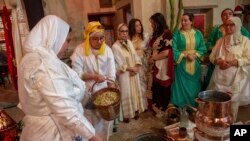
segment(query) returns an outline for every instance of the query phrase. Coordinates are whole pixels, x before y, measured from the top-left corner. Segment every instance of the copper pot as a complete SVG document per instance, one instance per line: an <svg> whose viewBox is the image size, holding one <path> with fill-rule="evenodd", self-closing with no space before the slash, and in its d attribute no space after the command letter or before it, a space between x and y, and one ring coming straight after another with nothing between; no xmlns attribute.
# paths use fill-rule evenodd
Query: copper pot
<svg viewBox="0 0 250 141"><path fill-rule="evenodd" d="M226 136L229 134L229 130L230 124L234 123L233 122L233 117L231 113L231 97L229 93L219 91L209 90L208 91L204 91L200 92L197 99L196 100L198 103L198 111L196 112L195 121L197 128L203 132L209 135L216 136Z"/></svg>
<svg viewBox="0 0 250 141"><path fill-rule="evenodd" d="M209 135L203 132L202 132L195 127L193 130L194 132L194 141L205 141L203 140L210 141L229 141L229 135L223 136L218 137Z"/></svg>
<svg viewBox="0 0 250 141"><path fill-rule="evenodd" d="M199 105L198 107L198 111L202 113L204 115L211 118L223 118L228 116L231 115L231 97L230 93L228 93L220 91L210 90L206 90L208 91L204 91L200 92L196 101Z"/></svg>

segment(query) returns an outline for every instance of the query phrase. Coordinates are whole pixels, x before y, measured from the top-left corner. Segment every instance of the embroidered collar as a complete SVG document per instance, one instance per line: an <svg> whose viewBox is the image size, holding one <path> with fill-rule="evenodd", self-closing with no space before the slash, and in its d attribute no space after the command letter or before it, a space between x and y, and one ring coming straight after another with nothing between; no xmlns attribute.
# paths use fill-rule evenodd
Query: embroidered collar
<svg viewBox="0 0 250 141"><path fill-rule="evenodd" d="M119 42L120 42L122 46L127 47L128 47L128 43L127 40L119 40Z"/></svg>

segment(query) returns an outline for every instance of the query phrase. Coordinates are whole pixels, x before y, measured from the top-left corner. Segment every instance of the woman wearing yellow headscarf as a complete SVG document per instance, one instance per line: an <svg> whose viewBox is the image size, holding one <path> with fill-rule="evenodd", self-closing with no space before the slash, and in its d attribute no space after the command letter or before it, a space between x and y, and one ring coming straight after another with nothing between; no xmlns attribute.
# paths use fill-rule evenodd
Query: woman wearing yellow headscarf
<svg viewBox="0 0 250 141"><path fill-rule="evenodd" d="M115 74L115 64L113 54L110 48L105 42L104 30L101 24L97 21L93 21L88 23L85 28L84 35L84 42L76 47L75 51L71 57L72 63L72 67L78 74L86 83L87 89L90 90L95 82L99 82L94 86L93 93L98 90L107 87L113 86L113 83L107 82L106 79L115 80L116 75ZM100 116L96 110L90 109L85 109L85 115L91 122L95 128L97 134L100 134L105 141L108 141L109 133L110 128L111 130L111 122L103 120Z"/></svg>

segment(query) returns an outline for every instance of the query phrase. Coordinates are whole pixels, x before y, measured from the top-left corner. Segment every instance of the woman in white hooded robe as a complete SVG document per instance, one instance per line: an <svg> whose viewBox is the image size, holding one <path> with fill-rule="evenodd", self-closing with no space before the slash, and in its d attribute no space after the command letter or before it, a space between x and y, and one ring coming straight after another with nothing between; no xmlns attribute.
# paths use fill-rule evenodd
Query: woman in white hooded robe
<svg viewBox="0 0 250 141"><path fill-rule="evenodd" d="M83 108L81 104L81 101L84 95L85 89L85 84L78 76L75 72L59 59L63 56L64 52L67 48L67 43L64 41L68 40L69 25L58 17L53 15L49 15L40 20L34 28L33 28L25 41L23 49L25 56L22 58L18 72L18 93L20 102L19 106L25 114L23 120L25 125L21 134L21 141L79 141L87 140L94 141L102 141L99 136L95 135L95 130L88 120L83 115Z"/></svg>

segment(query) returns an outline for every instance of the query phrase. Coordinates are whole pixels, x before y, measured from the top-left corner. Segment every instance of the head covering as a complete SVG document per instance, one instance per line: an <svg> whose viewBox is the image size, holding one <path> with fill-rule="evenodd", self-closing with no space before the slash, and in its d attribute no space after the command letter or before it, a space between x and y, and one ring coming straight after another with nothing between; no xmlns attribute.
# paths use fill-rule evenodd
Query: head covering
<svg viewBox="0 0 250 141"><path fill-rule="evenodd" d="M241 5L237 5L234 10L234 14L243 14L243 10L244 11L242 6Z"/></svg>
<svg viewBox="0 0 250 141"><path fill-rule="evenodd" d="M52 56L57 57L57 55L62 47L63 44L66 40L69 30L69 25L64 21L58 17L54 15L48 15L39 21L36 25L31 31L27 37L24 43L23 50L24 54L35 52L37 52L42 55L45 56Z"/></svg>
<svg viewBox="0 0 250 141"><path fill-rule="evenodd" d="M90 22L86 25L84 35L84 44L85 54L87 57L90 53L90 45L89 41L90 37L94 35L94 34L100 32L98 33L103 33L104 35L104 29L103 29L101 24L99 24L101 23L97 21L93 21L91 22ZM104 54L105 50L105 42L103 42L99 50L99 53L97 54Z"/></svg>
<svg viewBox="0 0 250 141"><path fill-rule="evenodd" d="M230 17L229 20L233 22L235 25L235 30L233 34L232 36L231 34L231 43L229 44L233 45L231 44L235 45L241 42L241 38L242 36L241 31L242 23L239 17L233 16L235 17Z"/></svg>
<svg viewBox="0 0 250 141"><path fill-rule="evenodd" d="M117 28L117 33L118 39L121 45L125 47L128 47L128 43L127 40L121 39L120 33L120 29L124 26L128 26L124 23L120 23Z"/></svg>
<svg viewBox="0 0 250 141"><path fill-rule="evenodd" d="M120 31L121 27L126 26L126 24L124 23L120 23L117 28L117 35L119 40L120 38Z"/></svg>

